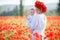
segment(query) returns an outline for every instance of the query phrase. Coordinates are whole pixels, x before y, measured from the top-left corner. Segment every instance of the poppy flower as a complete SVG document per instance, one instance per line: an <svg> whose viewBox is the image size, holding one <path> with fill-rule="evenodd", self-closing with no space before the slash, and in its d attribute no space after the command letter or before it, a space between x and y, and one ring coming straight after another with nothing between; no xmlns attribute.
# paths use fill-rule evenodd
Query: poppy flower
<svg viewBox="0 0 60 40"><path fill-rule="evenodd" d="M44 13L47 11L47 7L46 6L43 2L37 1L35 3L35 7L43 11L41 12Z"/></svg>

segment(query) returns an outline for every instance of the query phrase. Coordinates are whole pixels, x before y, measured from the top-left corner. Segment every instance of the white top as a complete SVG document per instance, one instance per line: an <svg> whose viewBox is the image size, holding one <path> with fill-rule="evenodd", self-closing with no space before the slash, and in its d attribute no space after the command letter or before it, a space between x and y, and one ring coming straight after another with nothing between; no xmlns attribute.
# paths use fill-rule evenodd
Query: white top
<svg viewBox="0 0 60 40"><path fill-rule="evenodd" d="M27 18L29 21L32 17L32 15L28 15Z"/></svg>
<svg viewBox="0 0 60 40"><path fill-rule="evenodd" d="M37 32L42 33L45 29L46 24L47 20L45 15L43 14L37 14L33 17L32 18L30 24L28 21L28 25L32 31L33 30L35 32Z"/></svg>
<svg viewBox="0 0 60 40"><path fill-rule="evenodd" d="M32 15L28 15L27 18L28 19L27 23L28 27L31 22L33 16Z"/></svg>

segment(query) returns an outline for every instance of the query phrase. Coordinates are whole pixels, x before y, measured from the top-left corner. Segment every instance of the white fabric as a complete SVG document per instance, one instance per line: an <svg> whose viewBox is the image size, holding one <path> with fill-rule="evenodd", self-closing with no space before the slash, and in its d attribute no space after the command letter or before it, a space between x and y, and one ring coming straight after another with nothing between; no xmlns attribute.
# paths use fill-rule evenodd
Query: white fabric
<svg viewBox="0 0 60 40"><path fill-rule="evenodd" d="M30 20L32 16L30 15L28 15L27 18L28 19Z"/></svg>
<svg viewBox="0 0 60 40"><path fill-rule="evenodd" d="M33 17L32 15L28 15L27 18L28 20L26 24L29 28L30 27L29 24L30 24Z"/></svg>
<svg viewBox="0 0 60 40"><path fill-rule="evenodd" d="M35 32L39 32L37 33L42 34L42 36L45 36L43 32L44 32L47 20L45 15L43 14L37 14L31 18L31 22L29 23L28 21L28 25L33 32L34 35Z"/></svg>
<svg viewBox="0 0 60 40"><path fill-rule="evenodd" d="M36 14L33 18L32 16L29 23L28 21L28 26L30 26L30 29L33 30L34 30L34 33L36 31L40 33L42 33L44 31L46 24L46 16L43 14Z"/></svg>

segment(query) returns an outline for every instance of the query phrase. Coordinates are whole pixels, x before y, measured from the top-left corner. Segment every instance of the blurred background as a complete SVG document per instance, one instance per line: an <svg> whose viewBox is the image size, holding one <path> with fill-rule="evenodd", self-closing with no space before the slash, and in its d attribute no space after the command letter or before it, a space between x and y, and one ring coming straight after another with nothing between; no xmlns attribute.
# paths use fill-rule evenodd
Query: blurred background
<svg viewBox="0 0 60 40"><path fill-rule="evenodd" d="M35 8L34 5L34 4L36 0L0 0L0 16L25 16L23 15L27 16L28 15L31 8ZM60 0L39 0L43 2L44 2L48 9L47 13L46 11L46 16L60 16Z"/></svg>

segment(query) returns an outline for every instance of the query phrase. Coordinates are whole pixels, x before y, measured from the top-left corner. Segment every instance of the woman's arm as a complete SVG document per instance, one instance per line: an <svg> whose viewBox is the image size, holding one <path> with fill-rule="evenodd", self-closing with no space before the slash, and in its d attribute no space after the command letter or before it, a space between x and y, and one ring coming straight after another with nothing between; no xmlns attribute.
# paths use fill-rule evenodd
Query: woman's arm
<svg viewBox="0 0 60 40"><path fill-rule="evenodd" d="M39 25L38 26L42 29L40 29L43 33L46 27L47 20L46 16L43 16L39 18Z"/></svg>

